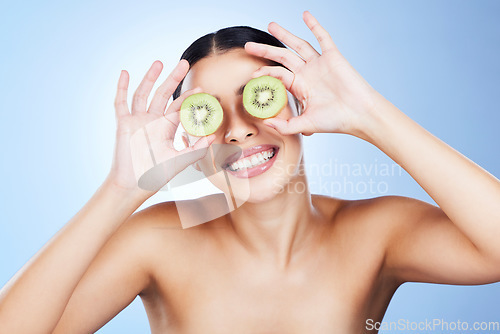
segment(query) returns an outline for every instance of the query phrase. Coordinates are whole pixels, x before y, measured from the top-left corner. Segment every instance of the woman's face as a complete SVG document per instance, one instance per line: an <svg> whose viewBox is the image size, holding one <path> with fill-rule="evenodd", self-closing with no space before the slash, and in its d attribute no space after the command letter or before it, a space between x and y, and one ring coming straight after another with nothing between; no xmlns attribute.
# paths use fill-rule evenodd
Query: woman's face
<svg viewBox="0 0 500 334"><path fill-rule="evenodd" d="M263 124L263 120L254 117L247 113L243 105L242 98L243 87L251 78L252 73L263 66L270 65L267 60L249 55L242 49L235 49L223 54L207 57L197 62L190 70L184 80L182 91L197 87L201 87L205 93L210 94L218 99L223 109L224 117L222 124L215 133L216 138L212 146L215 147L204 158L196 163L195 167L201 170L215 186L227 193L229 182L233 195L240 200L256 203L270 199L283 190L285 186L298 175L302 156L301 134L282 136L275 130ZM297 115L297 111L294 101L289 93L289 101L287 105L276 117L287 119ZM191 145L199 138L187 134L187 140Z"/></svg>

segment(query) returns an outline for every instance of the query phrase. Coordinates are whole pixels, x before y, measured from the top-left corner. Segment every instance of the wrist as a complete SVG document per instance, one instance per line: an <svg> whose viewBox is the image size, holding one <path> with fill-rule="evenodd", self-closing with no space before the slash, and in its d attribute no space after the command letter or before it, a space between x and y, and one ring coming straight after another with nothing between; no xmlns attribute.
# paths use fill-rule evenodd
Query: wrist
<svg viewBox="0 0 500 334"><path fill-rule="evenodd" d="M139 207L142 203L155 193L143 190L138 187L132 188L125 187L114 181L112 177L108 176L102 184L100 188L106 193L131 205Z"/></svg>
<svg viewBox="0 0 500 334"><path fill-rule="evenodd" d="M401 112L399 109L377 92L369 105L366 109L366 111L362 117L356 122L357 126L353 133L353 135L362 139L376 146L377 146L377 142L382 134L389 130L388 125L391 124L394 126L393 120L394 116Z"/></svg>

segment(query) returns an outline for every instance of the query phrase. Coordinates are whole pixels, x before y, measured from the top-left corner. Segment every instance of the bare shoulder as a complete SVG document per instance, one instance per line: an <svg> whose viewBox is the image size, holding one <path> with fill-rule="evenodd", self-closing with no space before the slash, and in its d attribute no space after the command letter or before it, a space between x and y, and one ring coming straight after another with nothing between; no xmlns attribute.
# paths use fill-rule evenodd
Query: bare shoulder
<svg viewBox="0 0 500 334"><path fill-rule="evenodd" d="M122 228L129 228L137 230L146 229L156 226L167 226L172 228L181 226L177 211L176 204L172 201L168 201L155 204L134 213L124 224Z"/></svg>
<svg viewBox="0 0 500 334"><path fill-rule="evenodd" d="M123 243L140 247L141 252L143 252L151 248L154 244L156 231L160 229L169 229L173 230L178 229L182 229L177 213L176 207L174 202L163 202L151 206L136 212L127 219L115 233L110 241ZM142 246L149 246L147 247L141 247Z"/></svg>
<svg viewBox="0 0 500 334"><path fill-rule="evenodd" d="M496 282L499 276L498 263L483 255L472 241L445 213L440 207L416 199L399 196L386 196L371 199L352 201L343 206L337 217L344 217L339 220L347 231L357 230L349 235L353 236L364 245L369 244L371 250L379 250L383 255L383 271L400 282L426 282L446 284L482 284Z"/></svg>
<svg viewBox="0 0 500 334"><path fill-rule="evenodd" d="M155 240L156 236L165 235L174 235L177 237L184 234L203 229L203 225L197 226L188 226L180 220L178 205L180 204L173 201L168 201L155 204L133 214L123 225L118 232L128 234L132 237L146 237L151 243ZM197 201L184 200L182 203L185 212L195 211L197 205ZM177 232L185 232L183 233L161 233L164 232ZM192 208L187 207L192 206Z"/></svg>
<svg viewBox="0 0 500 334"><path fill-rule="evenodd" d="M112 236L100 253L100 258L108 258L114 260L108 261L110 266L123 261L127 261L130 265L141 269L143 276L150 276L152 270L155 266L153 255L157 253L160 242L158 235L158 230L165 229L175 230L180 228L180 224L176 214L176 210L175 203L166 202L153 205L135 213L128 218Z"/></svg>
<svg viewBox="0 0 500 334"><path fill-rule="evenodd" d="M384 242L389 242L400 234L412 230L416 224L433 216L433 222L447 217L440 208L420 200L402 196L386 196L357 200L345 200L323 196L319 196L315 195L312 202L320 204L318 206L325 215L330 218L331 222L337 229L354 231L358 237L366 236L372 239L377 239L381 246Z"/></svg>
<svg viewBox="0 0 500 334"><path fill-rule="evenodd" d="M162 252L169 251L175 252L180 246L184 249L195 249L188 246L195 246L207 239L205 235L221 222L217 218L209 222L206 218L204 223L199 223L203 220L197 219L193 219L193 215L204 215L203 218L208 216L203 212L203 208L209 207L213 208L217 203L221 203L218 194L207 196L201 199L172 202L164 202L153 205L135 213L129 218L117 232L122 238L126 242L142 243L144 246L141 251L149 253L147 257L152 260L156 258L155 254L158 252L160 246ZM192 224L194 220L199 224Z"/></svg>
<svg viewBox="0 0 500 334"><path fill-rule="evenodd" d="M135 213L126 224L133 228L144 229L156 228L161 229L179 229L193 231L201 230L208 226L212 226L220 222L216 218L223 216L228 211L227 202L222 194L214 194L191 200L172 201L155 204L140 211Z"/></svg>
<svg viewBox="0 0 500 334"><path fill-rule="evenodd" d="M399 196L385 196L356 200L351 200L341 199L323 195L312 195L312 201L316 209L320 211L325 216L334 219L340 217L349 217L352 221L353 219L374 222L381 219L384 220L391 216L394 217L400 214L405 214L409 212L416 212L424 210L434 210L439 208L422 201L407 197ZM371 219L361 219L369 217Z"/></svg>
<svg viewBox="0 0 500 334"><path fill-rule="evenodd" d="M420 200L408 197L400 196L383 196L373 198L358 200L348 200L343 208L346 214L366 216L370 216L376 221L386 221L390 218L411 217L415 214L422 215L426 215L432 212L438 213L442 211L440 208Z"/></svg>

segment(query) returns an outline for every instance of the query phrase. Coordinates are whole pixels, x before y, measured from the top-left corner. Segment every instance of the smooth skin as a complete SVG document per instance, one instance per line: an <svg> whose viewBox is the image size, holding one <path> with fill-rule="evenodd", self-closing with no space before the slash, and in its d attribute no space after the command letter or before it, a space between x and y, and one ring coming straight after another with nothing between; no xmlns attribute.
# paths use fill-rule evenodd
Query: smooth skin
<svg viewBox="0 0 500 334"><path fill-rule="evenodd" d="M161 63L155 62L136 91L130 114L126 101L129 74L121 72L115 108L118 122L117 141L112 170L106 180L82 210L23 267L0 292L0 333L90 333L96 331L139 295L143 301L154 333L364 333L366 318L380 321L396 288L407 281L459 284L482 284L500 281L500 245L496 240L500 232L500 181L419 126L377 92L354 70L337 49L330 36L308 11L302 18L321 44L321 53L275 23L269 24L269 31L296 52L248 42L245 48L203 59L191 68L182 60L156 92L148 109L146 101L161 71ZM197 163L202 170L206 147L214 142L249 147L279 138L285 143L280 162L301 164L300 135L320 132L350 134L372 143L405 169L437 203L438 207L413 199L394 196L352 201L294 192L284 191L263 201L256 191L245 204L232 213L196 227L182 229L174 203L162 203L131 215L154 192L139 189L133 170L133 161L140 158L130 153L129 142L132 134L149 122L160 124L150 136L152 144L167 160L180 154L171 147L180 104L185 97L200 90L219 96L226 118L218 133L197 141L183 152L202 152L184 164ZM303 114L294 117L291 105L278 117L262 121L248 117L241 106L241 97L235 91L252 77L265 74L280 78L288 89L304 106ZM285 190L305 180L304 174L285 175L281 185ZM183 94L167 108L167 102L178 83L186 76ZM211 82L210 71L234 76L239 80L219 80L217 86ZM263 186L270 182L259 182L275 172L271 169L250 182L252 187ZM265 59L277 61L289 68L269 67Z"/></svg>

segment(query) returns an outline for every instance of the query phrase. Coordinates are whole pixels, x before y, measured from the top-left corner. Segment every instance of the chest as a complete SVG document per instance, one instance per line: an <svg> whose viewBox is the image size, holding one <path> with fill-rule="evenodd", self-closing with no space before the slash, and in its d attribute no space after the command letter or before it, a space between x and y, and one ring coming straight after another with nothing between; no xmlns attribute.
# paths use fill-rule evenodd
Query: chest
<svg viewBox="0 0 500 334"><path fill-rule="evenodd" d="M169 270L159 271L158 289L164 308L169 310L169 322L179 329L179 333L290 333L350 333L366 310L366 303L371 297L371 293L377 273L377 266L373 263L356 260L356 253L351 252L348 257L333 256L321 251L305 256L285 270L278 270L261 262L231 254L215 254L209 251L186 259L185 266L177 266L175 273Z"/></svg>
<svg viewBox="0 0 500 334"><path fill-rule="evenodd" d="M216 285L210 290L197 291L198 295L192 299L192 303L186 303L181 312L181 316L183 327L194 333L280 333L332 333L341 326L346 326L346 315L350 314L352 307L347 300L332 298L331 290L305 284L301 287L283 283L253 284L244 279L240 284Z"/></svg>

